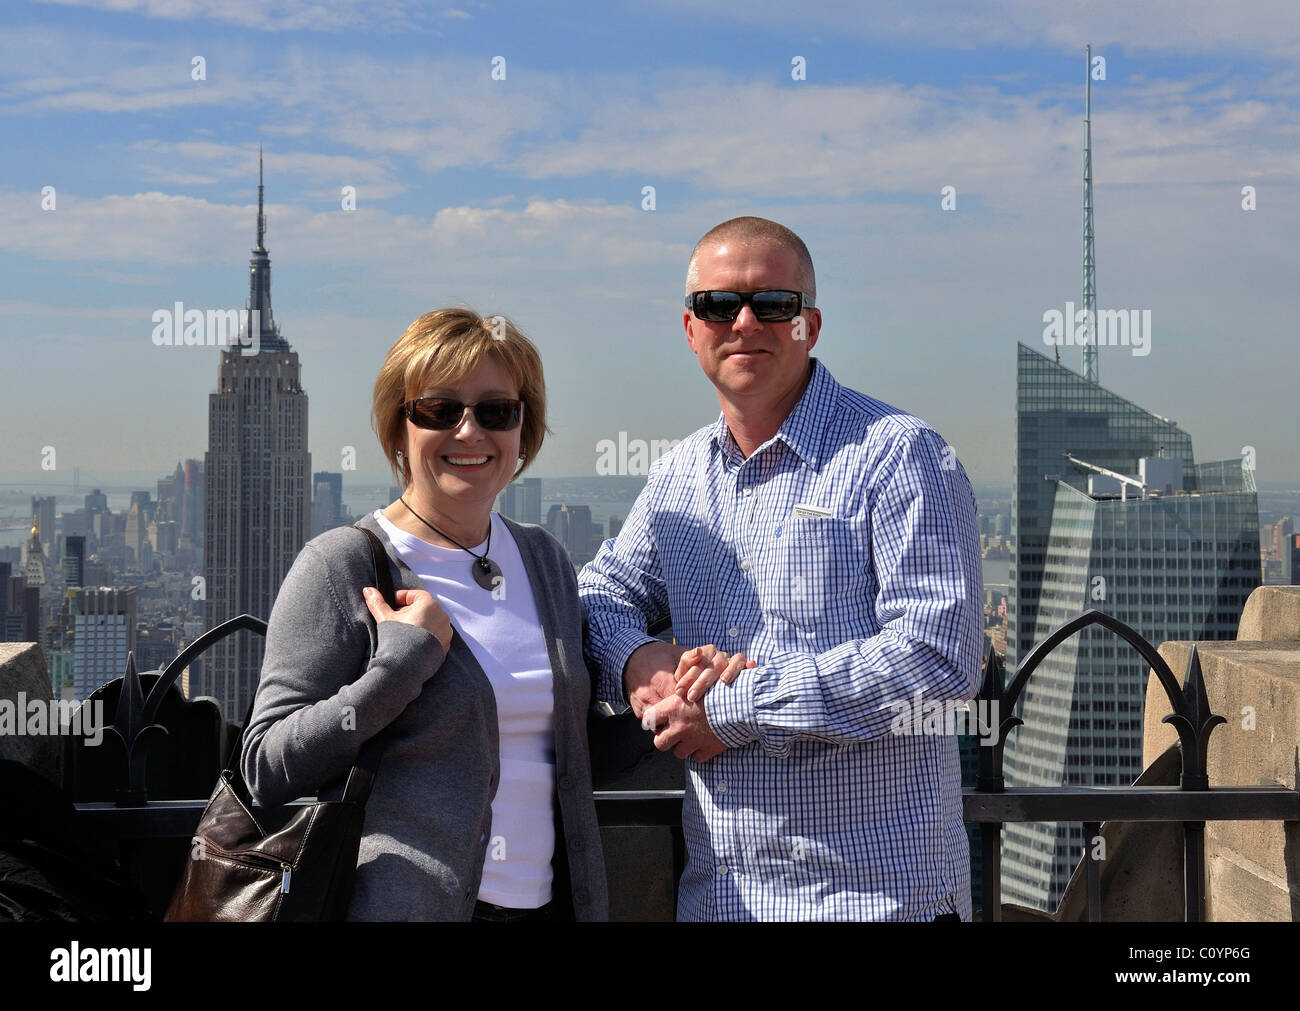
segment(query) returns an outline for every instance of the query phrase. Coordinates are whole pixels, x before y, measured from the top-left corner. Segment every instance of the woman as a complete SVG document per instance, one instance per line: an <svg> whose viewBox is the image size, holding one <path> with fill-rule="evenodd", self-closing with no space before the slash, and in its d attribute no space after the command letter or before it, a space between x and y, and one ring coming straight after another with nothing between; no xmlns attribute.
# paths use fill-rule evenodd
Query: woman
<svg viewBox="0 0 1300 1011"><path fill-rule="evenodd" d="M379 536L390 556L398 607L391 610L374 587L373 566L364 534L346 527L329 530L303 547L277 596L268 626L264 666L242 752L242 771L257 804L277 805L341 779L365 742L377 736L384 746L367 808L349 920L606 920L606 881L594 804L586 727L592 683L582 657L582 615L573 568L563 547L541 527L516 524L491 510L499 493L535 459L546 433L544 377L536 348L501 316L489 322L468 309L441 309L416 319L390 350L374 386L372 422L404 491L396 502L358 521Z"/></svg>

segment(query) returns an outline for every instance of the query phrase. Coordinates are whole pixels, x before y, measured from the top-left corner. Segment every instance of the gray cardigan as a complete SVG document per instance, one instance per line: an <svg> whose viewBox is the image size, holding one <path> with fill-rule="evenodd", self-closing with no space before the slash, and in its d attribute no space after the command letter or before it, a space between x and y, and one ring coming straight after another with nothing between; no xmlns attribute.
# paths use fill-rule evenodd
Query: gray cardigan
<svg viewBox="0 0 1300 1011"><path fill-rule="evenodd" d="M378 638L360 589L375 582L367 541L360 532L344 526L323 533L303 546L277 595L269 621L263 667L241 753L241 769L256 804L269 807L311 794L347 773L364 742L379 734L387 741L367 806L349 920L469 920L473 913L491 834L491 805L500 777L498 722L494 689L460 635L454 635L448 655L428 630L397 621L378 622ZM583 660L583 620L573 568L562 547L544 528L504 520L518 545L539 612L554 679L554 728L557 794L554 901L579 921L608 919L607 887L593 794L586 725L592 682ZM376 533L387 548L395 588L421 589L419 577L400 560L380 525L369 514L358 523Z"/></svg>

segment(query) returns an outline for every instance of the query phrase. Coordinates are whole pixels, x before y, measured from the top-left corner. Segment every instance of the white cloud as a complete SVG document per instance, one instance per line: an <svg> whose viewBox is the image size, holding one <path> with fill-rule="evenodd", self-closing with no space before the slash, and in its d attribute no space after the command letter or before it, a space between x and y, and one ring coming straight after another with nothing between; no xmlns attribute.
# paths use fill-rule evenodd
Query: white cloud
<svg viewBox="0 0 1300 1011"><path fill-rule="evenodd" d="M575 139L536 144L520 167L540 179L615 173L631 177L630 188L676 179L708 191L771 199L787 197L849 199L870 194L929 195L947 183L994 206L1014 210L1047 179L1079 177L1082 103L1057 91L1034 95L1008 95L987 87L969 86L957 91L895 85L799 86L713 84L646 95L610 94L590 115ZM1206 97L1159 81L1127 85L1116 82L1094 100L1093 128L1098 180L1171 185L1242 179L1246 168L1282 185L1292 186L1297 162L1295 142L1300 116L1291 102L1260 102L1245 81L1221 80ZM770 124L756 140L755 123Z"/></svg>
<svg viewBox="0 0 1300 1011"><path fill-rule="evenodd" d="M1125 52L1144 50L1184 53L1262 53L1285 60L1300 54L1300 23L1293 0L1236 0L1231 5L1218 0L1093 0L1085 5L1037 0L984 0L975 11L968 0L929 0L921 7L912 0L827 0L798 7L798 39L819 42L850 37L885 46L912 46L924 50L969 49L991 46L1019 48L1043 47L1082 54L1085 43L1092 42L1095 53L1107 45ZM716 29L709 21L754 25L776 32L790 32L793 9L781 0L749 0L741 5L724 0L656 0L659 7L691 19L704 30Z"/></svg>
<svg viewBox="0 0 1300 1011"><path fill-rule="evenodd" d="M387 0L382 4L369 0L39 0L47 4L76 7L176 21L208 20L266 31L309 31L332 32L361 28L383 31L408 29L419 23L430 6L438 6L412 0Z"/></svg>

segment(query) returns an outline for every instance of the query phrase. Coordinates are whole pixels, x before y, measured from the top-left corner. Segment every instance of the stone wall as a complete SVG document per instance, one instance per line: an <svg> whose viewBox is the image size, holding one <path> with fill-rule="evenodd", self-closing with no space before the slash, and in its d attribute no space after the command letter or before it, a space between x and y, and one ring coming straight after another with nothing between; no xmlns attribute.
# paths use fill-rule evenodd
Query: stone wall
<svg viewBox="0 0 1300 1011"><path fill-rule="evenodd" d="M53 695L44 654L39 644L0 642L0 702L7 702L15 711L19 704L37 700L47 706ZM17 761L36 771L57 785L62 783L63 741L57 734L48 733L41 736L31 736L0 732L0 758ZM14 712L20 719L23 713Z"/></svg>
<svg viewBox="0 0 1300 1011"><path fill-rule="evenodd" d="M1296 790L1300 755L1300 587L1264 586L1253 591L1243 613L1236 642L1166 642L1159 651L1181 683L1192 648L1196 646L1211 710L1228 720L1210 736L1207 766L1211 786L1279 785ZM1225 921L1289 921L1300 919L1300 826L1274 822L1245 821L1233 822L1206 822L1207 919ZM1172 727L1160 721L1171 710L1153 673L1147 687L1144 734L1144 767L1178 739Z"/></svg>

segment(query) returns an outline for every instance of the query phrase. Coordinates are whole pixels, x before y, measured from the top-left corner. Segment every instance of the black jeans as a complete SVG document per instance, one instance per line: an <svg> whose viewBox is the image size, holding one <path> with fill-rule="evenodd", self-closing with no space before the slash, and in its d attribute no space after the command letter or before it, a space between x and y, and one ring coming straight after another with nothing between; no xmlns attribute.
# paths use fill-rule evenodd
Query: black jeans
<svg viewBox="0 0 1300 1011"><path fill-rule="evenodd" d="M504 907L477 900L472 922L552 922L552 903L533 909L519 909Z"/></svg>

